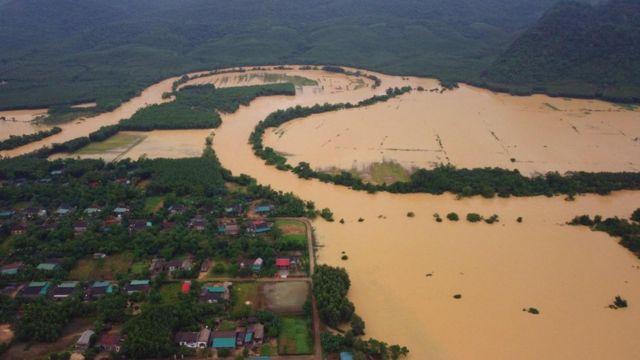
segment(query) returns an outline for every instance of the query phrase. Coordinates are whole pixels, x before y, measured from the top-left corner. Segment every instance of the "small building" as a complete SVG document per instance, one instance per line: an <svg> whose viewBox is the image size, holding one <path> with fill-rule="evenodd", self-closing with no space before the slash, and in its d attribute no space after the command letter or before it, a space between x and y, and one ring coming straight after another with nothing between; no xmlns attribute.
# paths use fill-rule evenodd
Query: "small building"
<svg viewBox="0 0 640 360"><path fill-rule="evenodd" d="M91 339L95 334L95 332L91 330L85 330L81 335L75 345L75 349L82 352L88 350L91 344Z"/></svg>
<svg viewBox="0 0 640 360"><path fill-rule="evenodd" d="M84 295L85 300L92 300L100 298L113 293L113 286L111 282L105 281L95 281L85 292L85 297Z"/></svg>
<svg viewBox="0 0 640 360"><path fill-rule="evenodd" d="M249 228L252 233L256 234L265 233L270 231L272 227L272 224L261 220L251 221Z"/></svg>
<svg viewBox="0 0 640 360"><path fill-rule="evenodd" d="M60 265L60 261L58 260L48 260L45 262L41 263L36 266L37 270L49 272L59 269Z"/></svg>
<svg viewBox="0 0 640 360"><path fill-rule="evenodd" d="M216 349L234 349L236 346L236 331L214 331L211 336L212 338L212 347Z"/></svg>
<svg viewBox="0 0 640 360"><path fill-rule="evenodd" d="M78 289L78 281L65 281L53 287L50 293L52 298L55 300L59 300L67 298L75 293Z"/></svg>
<svg viewBox="0 0 640 360"><path fill-rule="evenodd" d="M254 213L261 215L265 215L269 213L273 210L273 207L270 205L262 205L260 206L256 206L254 211L256 212Z"/></svg>
<svg viewBox="0 0 640 360"><path fill-rule="evenodd" d="M256 258L252 265L252 271L256 273L261 271L263 264L263 259L258 257L259 258Z"/></svg>
<svg viewBox="0 0 640 360"><path fill-rule="evenodd" d="M207 347L209 343L211 335L211 330L207 328L203 328L200 332L180 332L176 333L175 340L180 346L183 346L196 349L198 348L202 349Z"/></svg>
<svg viewBox="0 0 640 360"><path fill-rule="evenodd" d="M105 334L100 337L96 343L96 347L103 351L112 352L120 352L122 345L123 340L121 336L113 334Z"/></svg>
<svg viewBox="0 0 640 360"><path fill-rule="evenodd" d="M163 258L153 258L150 265L149 270L153 275L157 274L164 271L165 266L166 262Z"/></svg>
<svg viewBox="0 0 640 360"><path fill-rule="evenodd" d="M204 286L201 291L200 296L200 300L205 303L214 304L222 303L230 300L230 293L229 289L230 283L226 283L222 285Z"/></svg>
<svg viewBox="0 0 640 360"><path fill-rule="evenodd" d="M16 262L12 263L3 265L1 269L0 270L0 274L6 276L10 276L17 275L17 274L23 266L23 262Z"/></svg>
<svg viewBox="0 0 640 360"><path fill-rule="evenodd" d="M171 205L168 209L170 214L173 215L179 215L184 213L187 211L187 207L185 205L177 204L173 204L175 205Z"/></svg>
<svg viewBox="0 0 640 360"><path fill-rule="evenodd" d="M181 293L186 294L188 294L191 288L191 282L190 280L186 280L182 282Z"/></svg>
<svg viewBox="0 0 640 360"><path fill-rule="evenodd" d="M141 219L136 219L138 220L132 220L129 225L129 231L132 232L136 232L144 230L148 228L152 227L152 223L149 221Z"/></svg>
<svg viewBox="0 0 640 360"><path fill-rule="evenodd" d="M79 221L75 222L73 227L74 233L79 234L87 231L88 227L88 226L87 222L83 221Z"/></svg>
<svg viewBox="0 0 640 360"><path fill-rule="evenodd" d="M246 259L239 261L238 266L241 269L251 269L252 272L257 273L262 269L263 262L262 258L257 258L253 260L251 259Z"/></svg>
<svg viewBox="0 0 640 360"><path fill-rule="evenodd" d="M15 213L15 211L11 210L1 210L0 213L0 218L5 218L3 219L11 218Z"/></svg>
<svg viewBox="0 0 640 360"><path fill-rule="evenodd" d="M340 360L353 360L353 356L352 353L348 352L340 352Z"/></svg>
<svg viewBox="0 0 640 360"><path fill-rule="evenodd" d="M25 298L35 298L43 296L46 296L50 287L50 282L38 282L34 281L29 283L22 288L19 292L19 296Z"/></svg>
<svg viewBox="0 0 640 360"><path fill-rule="evenodd" d="M226 207L224 210L226 216L242 216L243 214L243 206L240 204L229 207Z"/></svg>
<svg viewBox="0 0 640 360"><path fill-rule="evenodd" d="M97 260L106 258L108 256L105 253L97 252L93 254L93 259L95 259Z"/></svg>
<svg viewBox="0 0 640 360"><path fill-rule="evenodd" d="M99 207L95 206L91 206L84 210L84 213L88 215L92 215L100 213L102 211Z"/></svg>
<svg viewBox="0 0 640 360"><path fill-rule="evenodd" d="M218 233L231 236L235 236L239 234L240 232L240 226L236 223L235 219L230 219L224 218L222 219L218 219L217 221L217 225Z"/></svg>
<svg viewBox="0 0 640 360"><path fill-rule="evenodd" d="M264 325L260 323L257 323L250 325L253 335L253 343L256 344L262 344L262 343L264 339Z"/></svg>
<svg viewBox="0 0 640 360"><path fill-rule="evenodd" d="M276 258L275 262L276 266L279 270L289 270L291 265L291 262L289 258L285 258L284 257L280 258Z"/></svg>
<svg viewBox="0 0 640 360"><path fill-rule="evenodd" d="M120 206L114 209L113 212L116 216L123 216L130 212L129 208Z"/></svg>
<svg viewBox="0 0 640 360"><path fill-rule="evenodd" d="M205 273L209 271L211 264L211 260L208 258L207 258L203 260L200 267L200 272L201 272Z"/></svg>
<svg viewBox="0 0 640 360"><path fill-rule="evenodd" d="M47 215L47 211L45 209L30 207L31 208L26 208L23 213L26 218L30 220L34 219L38 217L44 217Z"/></svg>
<svg viewBox="0 0 640 360"><path fill-rule="evenodd" d="M193 262L191 258L187 258L183 260L175 259L177 260L172 260L166 263L166 267L167 271L171 272L178 271L189 271L191 270L193 266Z"/></svg>
<svg viewBox="0 0 640 360"><path fill-rule="evenodd" d="M125 291L130 295L134 293L138 293L142 292L146 293L149 291L150 287L150 281L148 280L133 280L126 284L125 287Z"/></svg>
<svg viewBox="0 0 640 360"><path fill-rule="evenodd" d="M205 231L208 225L208 221L205 218L198 216L190 220L188 225L189 229L196 231Z"/></svg>
<svg viewBox="0 0 640 360"><path fill-rule="evenodd" d="M14 235L21 235L26 233L27 231L27 226L24 224L19 223L21 224L16 224L11 227L11 234Z"/></svg>
<svg viewBox="0 0 640 360"><path fill-rule="evenodd" d="M70 214L72 211L73 213L73 209L71 206L67 205L62 205L58 207L56 211L56 214L62 216Z"/></svg>
<svg viewBox="0 0 640 360"><path fill-rule="evenodd" d="M63 170L61 169L58 169L50 171L50 175L55 176L59 176L63 174Z"/></svg>

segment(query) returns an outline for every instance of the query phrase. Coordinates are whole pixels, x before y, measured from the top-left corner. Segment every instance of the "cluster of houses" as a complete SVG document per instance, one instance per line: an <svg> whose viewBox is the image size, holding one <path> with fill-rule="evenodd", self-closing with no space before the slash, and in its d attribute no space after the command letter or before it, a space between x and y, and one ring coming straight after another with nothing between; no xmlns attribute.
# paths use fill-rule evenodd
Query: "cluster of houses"
<svg viewBox="0 0 640 360"><path fill-rule="evenodd" d="M249 318L243 326L239 326L232 330L222 330L212 331L208 328L204 328L197 332L177 332L174 339L178 345L196 349L203 349L209 347L213 348L217 350L222 349L234 349L246 346L262 345L264 338L264 325L260 323L254 318Z"/></svg>

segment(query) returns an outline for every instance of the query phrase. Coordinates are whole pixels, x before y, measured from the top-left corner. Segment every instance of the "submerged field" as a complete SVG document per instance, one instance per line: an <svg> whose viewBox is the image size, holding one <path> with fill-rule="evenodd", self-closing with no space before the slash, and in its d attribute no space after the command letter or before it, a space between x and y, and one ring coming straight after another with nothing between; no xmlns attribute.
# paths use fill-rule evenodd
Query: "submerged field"
<svg viewBox="0 0 640 360"><path fill-rule="evenodd" d="M347 268L353 284L349 296L367 325L367 335L410 347L410 359L531 359L640 358L640 344L634 339L640 328L640 308L633 305L640 303L640 261L608 235L564 224L578 214L628 217L640 204L640 192L626 191L604 196L578 196L574 202L561 197L485 198L476 197L459 200L453 195L366 193L313 180L304 180L291 173L280 171L256 157L247 141L256 124L271 112L292 106L362 100L393 86L422 86L426 89L439 87L435 80L378 75L383 84L375 90L367 79L363 84L346 75L316 71L273 71L311 79L318 84L298 86L295 97L260 98L232 114L222 114L222 125L213 131L213 146L223 166L236 175L244 173L277 190L290 191L304 199L314 201L317 208L330 207L337 221L330 223L320 219L313 223L320 246L318 262ZM287 124L266 136L266 142L290 157L290 164L305 160L318 167L362 168L374 162L392 160L405 166L431 166L438 161L462 167L495 166L520 169L524 173L552 170L638 171L640 113L605 103L538 96L517 98L464 86L442 93L417 91L374 106L313 116ZM209 130L154 131L125 154L129 157L183 157L201 154ZM107 114L83 122L79 128L68 129L67 134L86 135L89 128L111 123L119 115ZM151 87L154 95L135 99L124 107L161 102L161 93L172 85L166 81ZM389 176L407 176L392 166L372 169L369 176L379 180ZM471 212L487 216L498 214L499 222L492 224L466 222L464 217ZM239 83L241 78L223 74L196 79L200 83ZM623 295L632 306L615 312L607 307L616 295ZM451 211L460 215L462 221L450 222L444 216ZM77 274L101 271L86 264ZM531 307L541 311L537 316L521 310ZM445 218L441 224L434 220L434 212ZM253 290L241 302L252 301ZM292 322L291 330L303 326ZM27 151L31 145L13 152Z"/></svg>

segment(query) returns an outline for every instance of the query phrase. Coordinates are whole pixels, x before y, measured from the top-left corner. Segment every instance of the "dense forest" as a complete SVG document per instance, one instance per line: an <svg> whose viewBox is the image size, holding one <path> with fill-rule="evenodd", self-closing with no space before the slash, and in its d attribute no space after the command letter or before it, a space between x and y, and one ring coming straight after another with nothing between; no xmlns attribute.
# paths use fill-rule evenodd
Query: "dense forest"
<svg viewBox="0 0 640 360"><path fill-rule="evenodd" d="M190 71L239 66L295 63L348 65L372 69L394 74L410 74L460 80L475 79L511 42L518 34L533 24L556 0L465 0L449 1L427 0L330 0L321 2L310 0L229 1L221 0L142 0L136 1L60 0L52 7L49 0L2 0L0 7L0 108L17 108L96 101L99 110L112 108L154 82Z"/></svg>
<svg viewBox="0 0 640 360"><path fill-rule="evenodd" d="M58 127L53 127L52 129L39 131L35 133L16 136L17 135L12 135L8 138L4 140L0 141L0 150L8 150L16 148L32 142L38 141L47 137L60 133L62 129Z"/></svg>
<svg viewBox="0 0 640 360"><path fill-rule="evenodd" d="M637 208L630 216L629 220L616 217L603 219L602 216L597 215L592 218L588 215L577 216L568 223L571 225L581 225L590 227L593 231L602 231L612 236L620 238L620 244L635 254L636 256L640 257L640 208Z"/></svg>
<svg viewBox="0 0 640 360"><path fill-rule="evenodd" d="M562 1L549 11L530 29L521 36L491 65L484 76L486 84L490 87L507 90L517 93L545 92L555 95L594 97L623 101L640 101L640 3L636 0L613 0L594 5L571 1Z"/></svg>

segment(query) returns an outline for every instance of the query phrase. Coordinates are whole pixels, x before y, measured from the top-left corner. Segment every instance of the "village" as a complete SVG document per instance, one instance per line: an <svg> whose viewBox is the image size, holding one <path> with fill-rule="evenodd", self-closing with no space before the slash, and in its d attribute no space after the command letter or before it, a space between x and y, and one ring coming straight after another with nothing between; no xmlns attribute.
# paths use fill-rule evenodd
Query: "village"
<svg viewBox="0 0 640 360"><path fill-rule="evenodd" d="M84 328L76 327L76 318L57 335L46 339L44 347L36 337L30 341L14 338L17 330L9 323L0 325L0 340L9 346L5 358L39 357L54 350L58 353L70 352L75 358L118 358L132 332L124 333L128 322L112 321L138 317L150 306L187 305L207 317L194 319L188 326L171 327L171 339L180 356L227 358L268 359L272 356L314 357L320 353L318 316L312 310L311 280L314 264L313 230L307 218L278 216L278 198L262 199L230 191L214 207L199 207L192 202L171 202L171 196L149 198L146 194L137 194L112 206L76 203L45 206L32 203L27 206L4 208L0 211L2 264L0 268L0 294L14 305L19 325L29 316L20 304L30 303L73 304L82 308L102 310L118 301L117 310L122 316L89 316L94 322L82 321ZM82 256L43 256L46 252L32 256L21 256L20 243L34 236L52 236L57 232L86 244L95 240L98 246L89 246L81 251L98 250ZM65 178L64 169L55 169L44 180L4 179L1 190L19 190L58 182L75 183L75 178ZM82 185L90 192L106 187L137 191L142 181L130 172L105 182L92 180ZM166 236L177 242L193 242L190 252L180 248L169 251L164 247L156 251L148 249L142 254L136 242ZM118 237L122 251L114 251L107 246L110 236ZM202 246L212 246L219 250L199 251ZM62 254L59 249L49 253Z"/></svg>

